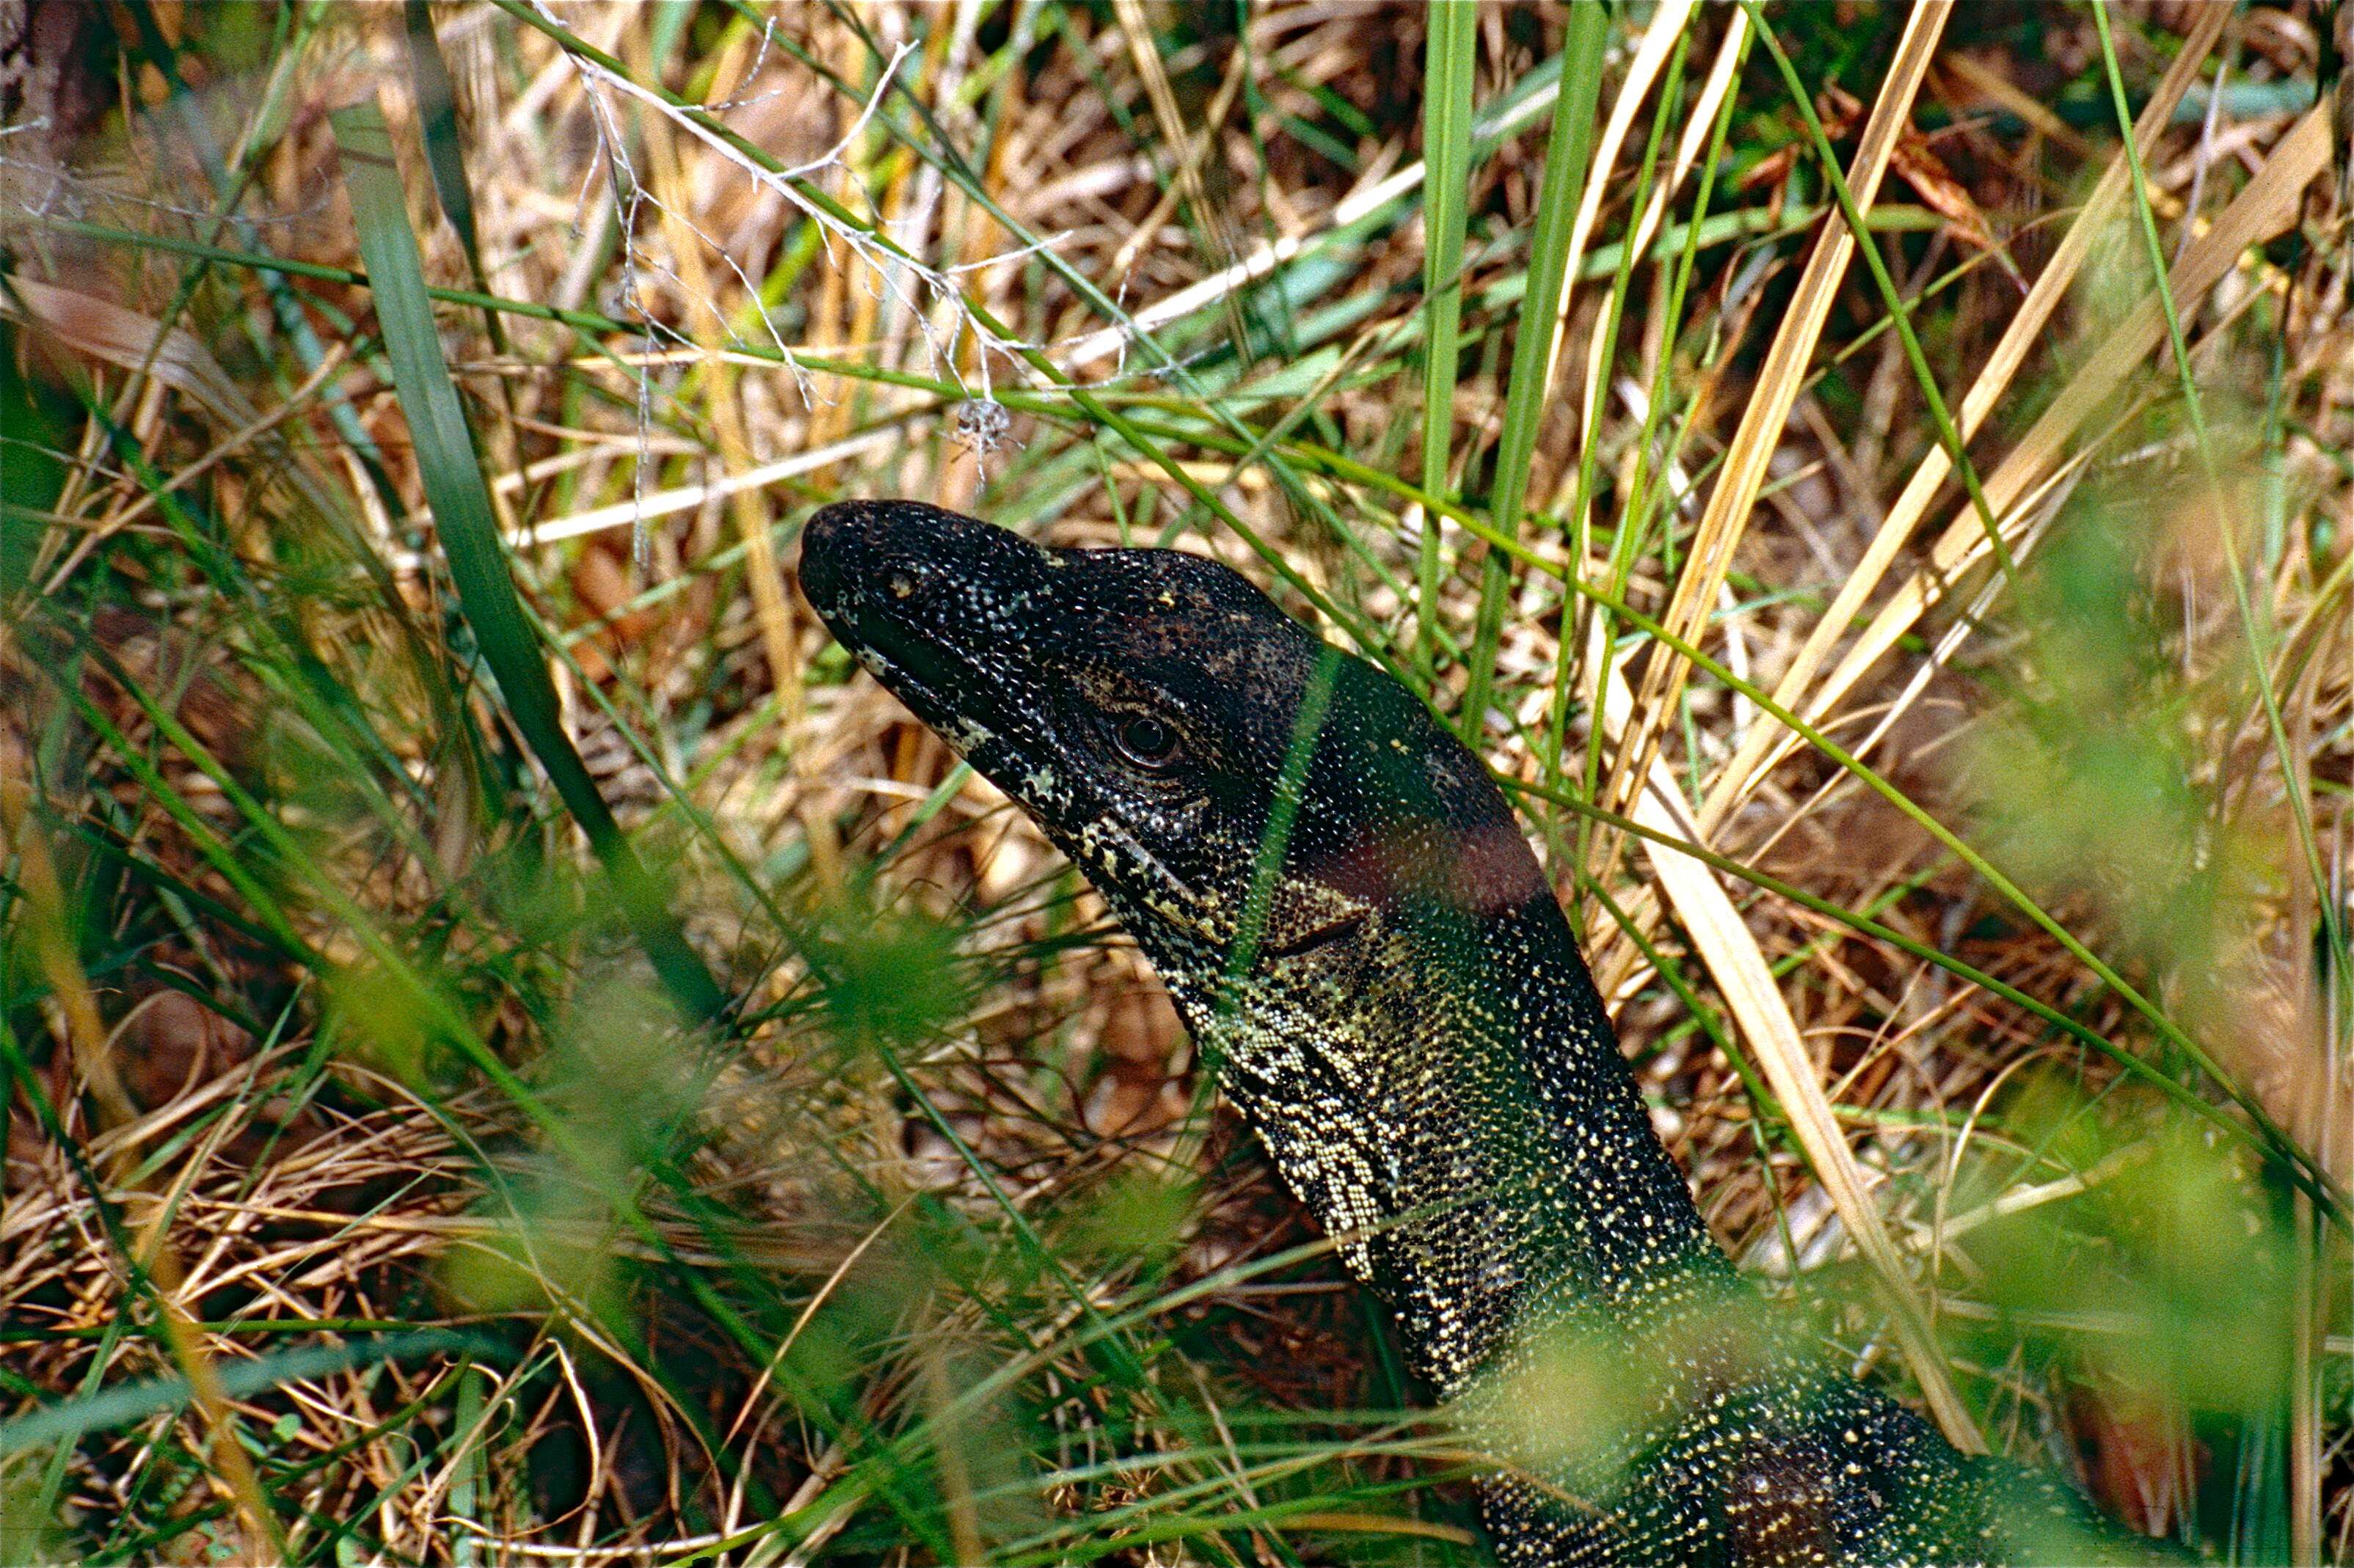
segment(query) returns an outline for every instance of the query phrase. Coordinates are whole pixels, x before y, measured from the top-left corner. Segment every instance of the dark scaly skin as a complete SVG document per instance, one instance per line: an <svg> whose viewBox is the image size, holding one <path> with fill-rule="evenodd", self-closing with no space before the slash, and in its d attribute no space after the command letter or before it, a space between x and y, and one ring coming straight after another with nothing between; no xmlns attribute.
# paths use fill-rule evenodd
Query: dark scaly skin
<svg viewBox="0 0 2354 1568"><path fill-rule="evenodd" d="M1326 646L1227 567L1173 551L1044 551L993 525L911 502L828 506L806 530L800 582L832 630L890 690L1020 805L1086 874L1146 954L1288 1181L1335 1236L1351 1268L1394 1308L1412 1362L1501 1466L1480 1490L1498 1555L1509 1564L1852 1563L2146 1561L2161 1548L2102 1526L2068 1489L2006 1464L1964 1457L1903 1406L1819 1364L1785 1338L1715 1245L1651 1126L1567 924L1502 797L1473 758L1390 675ZM1228 974L1276 792L1312 681L1330 693L1248 975Z"/></svg>

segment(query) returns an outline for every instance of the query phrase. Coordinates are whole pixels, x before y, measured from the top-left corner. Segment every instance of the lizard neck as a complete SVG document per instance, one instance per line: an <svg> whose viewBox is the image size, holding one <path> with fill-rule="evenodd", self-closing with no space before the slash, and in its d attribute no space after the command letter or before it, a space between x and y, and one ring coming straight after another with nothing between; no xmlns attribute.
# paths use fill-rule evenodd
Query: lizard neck
<svg viewBox="0 0 2354 1568"><path fill-rule="evenodd" d="M1339 1239L1349 1265L1393 1305L1416 1370L1451 1395L1507 1341L1570 1320L1585 1331L1645 1335L1693 1300L1730 1288L1734 1277L1653 1128L1562 913L1547 892L1492 916L1419 922L1375 916L1345 940L1262 967L1222 1010L1213 971L1156 954L1187 1021L1220 1056L1225 1087L1259 1129L1285 1178Z"/></svg>

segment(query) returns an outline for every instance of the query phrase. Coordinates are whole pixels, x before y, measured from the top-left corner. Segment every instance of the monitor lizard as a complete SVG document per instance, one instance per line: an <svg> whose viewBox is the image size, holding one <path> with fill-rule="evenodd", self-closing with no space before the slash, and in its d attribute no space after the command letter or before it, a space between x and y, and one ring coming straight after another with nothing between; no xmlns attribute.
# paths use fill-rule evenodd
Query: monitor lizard
<svg viewBox="0 0 2354 1568"><path fill-rule="evenodd" d="M2166 1560L2164 1547L2104 1521L2063 1483L2010 1462L1965 1457L1903 1404L1827 1366L1775 1317L1716 1245L1651 1122L1559 903L1489 773L1404 684L1375 665L1331 647L1226 566L1175 550L1046 550L987 523L910 501L828 505L805 528L799 582L827 627L882 683L1018 804L1084 873L1139 946L1284 1178L1396 1317L1403 1347L1469 1442L1496 1460L1480 1482L1482 1515L1506 1564L1944 1563Z"/></svg>

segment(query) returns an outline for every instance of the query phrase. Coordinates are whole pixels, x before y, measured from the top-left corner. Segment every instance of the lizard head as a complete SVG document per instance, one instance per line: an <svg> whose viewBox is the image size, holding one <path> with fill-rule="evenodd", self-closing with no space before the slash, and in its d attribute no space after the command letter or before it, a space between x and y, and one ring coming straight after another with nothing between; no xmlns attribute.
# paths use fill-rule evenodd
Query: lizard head
<svg viewBox="0 0 2354 1568"><path fill-rule="evenodd" d="M1325 644L1234 570L1204 557L1165 549L1044 550L996 525L912 502L851 502L825 507L807 524L800 571L802 591L834 634L885 685L1034 818L1102 893L1185 1004L1188 976L1224 969L1243 920L1287 762L1296 743L1310 748L1256 950L1258 968L1295 961L1353 938L1502 914L1551 895L1508 808L1481 767L1394 677ZM1312 726L1300 723L1312 683L1330 694Z"/></svg>
<svg viewBox="0 0 2354 1568"><path fill-rule="evenodd" d="M886 502L832 505L807 524L800 570L802 591L840 641L890 690L1025 810L1085 874L1159 972L1171 999L1289 1182L1335 1235L1351 1267L1398 1308L1418 1367L1447 1387L1483 1359L1532 1281L1553 1277L1590 1246L1573 1224L1528 1219L1533 1194L1606 1190L1618 1170L1599 1135L1556 1140L1549 1130L1575 1111L1650 1134L1566 924L1506 802L1481 766L1391 673L1326 644L1229 567L1174 550L1044 550L996 526L918 503Z"/></svg>

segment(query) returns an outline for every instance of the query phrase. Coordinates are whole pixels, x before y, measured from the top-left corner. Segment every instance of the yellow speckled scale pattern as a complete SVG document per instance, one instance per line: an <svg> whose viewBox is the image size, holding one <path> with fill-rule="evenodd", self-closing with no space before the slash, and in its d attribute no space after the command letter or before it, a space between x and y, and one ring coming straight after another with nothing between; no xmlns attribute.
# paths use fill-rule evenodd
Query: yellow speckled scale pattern
<svg viewBox="0 0 2354 1568"><path fill-rule="evenodd" d="M801 584L829 628L888 688L1026 810L1087 875L1150 959L1287 1181L1397 1317L1405 1347L1470 1442L1497 1457L1481 1499L1498 1557L1508 1564L1902 1563L2146 1560L2159 1548L2104 1527L2065 1487L2004 1463L1965 1458L1903 1405L1818 1363L1780 1330L1714 1244L1648 1118L1569 928L1506 803L1476 760L1390 675L1331 649L1223 565L1173 551L1044 551L996 526L912 502L844 503L820 511L805 531ZM1310 748L1256 942L1245 940L1255 875L1295 745ZM1317 681L1330 695L1311 735L1299 721Z"/></svg>

